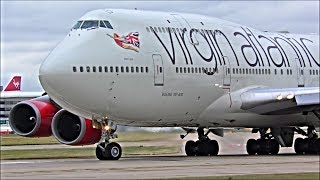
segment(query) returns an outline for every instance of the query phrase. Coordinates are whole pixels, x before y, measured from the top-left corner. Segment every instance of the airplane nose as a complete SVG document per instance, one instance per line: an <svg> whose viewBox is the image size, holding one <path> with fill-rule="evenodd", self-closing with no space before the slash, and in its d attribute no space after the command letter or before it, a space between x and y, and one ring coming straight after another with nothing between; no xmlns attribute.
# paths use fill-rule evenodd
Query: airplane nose
<svg viewBox="0 0 320 180"><path fill-rule="evenodd" d="M60 53L52 51L48 56L42 63L39 69L39 79L42 86L47 93L54 91L56 92L61 91L63 87L58 84L62 78L67 76L68 71L67 71L65 62L66 62L65 56L64 53Z"/></svg>

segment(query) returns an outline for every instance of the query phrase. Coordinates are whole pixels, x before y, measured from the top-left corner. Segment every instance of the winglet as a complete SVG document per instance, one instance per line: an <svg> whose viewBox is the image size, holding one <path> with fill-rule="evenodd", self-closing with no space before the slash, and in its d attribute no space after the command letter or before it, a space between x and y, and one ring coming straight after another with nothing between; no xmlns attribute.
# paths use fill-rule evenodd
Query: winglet
<svg viewBox="0 0 320 180"><path fill-rule="evenodd" d="M4 90L5 91L20 91L21 83L21 76L14 76Z"/></svg>

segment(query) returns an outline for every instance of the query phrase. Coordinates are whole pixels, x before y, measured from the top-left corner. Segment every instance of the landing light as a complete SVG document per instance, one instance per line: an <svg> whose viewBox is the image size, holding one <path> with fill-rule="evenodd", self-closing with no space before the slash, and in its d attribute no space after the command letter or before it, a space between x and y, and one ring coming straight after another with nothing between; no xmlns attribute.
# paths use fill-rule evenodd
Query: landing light
<svg viewBox="0 0 320 180"><path fill-rule="evenodd" d="M109 126L105 126L104 128L107 132L110 128Z"/></svg>
<svg viewBox="0 0 320 180"><path fill-rule="evenodd" d="M215 86L219 86L219 84L215 84Z"/></svg>
<svg viewBox="0 0 320 180"><path fill-rule="evenodd" d="M293 94L289 94L289 96L288 94L286 98L289 99L293 99L294 97L294 95Z"/></svg>
<svg viewBox="0 0 320 180"><path fill-rule="evenodd" d="M284 98L280 95L279 95L275 98L278 100L282 100Z"/></svg>

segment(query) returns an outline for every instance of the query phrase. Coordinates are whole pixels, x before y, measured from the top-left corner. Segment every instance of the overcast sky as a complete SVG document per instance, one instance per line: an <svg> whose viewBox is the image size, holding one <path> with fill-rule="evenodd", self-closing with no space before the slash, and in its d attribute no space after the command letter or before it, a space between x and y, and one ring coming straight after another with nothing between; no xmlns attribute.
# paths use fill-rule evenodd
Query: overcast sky
<svg viewBox="0 0 320 180"><path fill-rule="evenodd" d="M116 8L132 9L137 8L141 10L153 10L183 12L202 14L216 17L241 24L261 30L275 31L284 30L294 33L314 33L319 34L319 1L266 1L262 2L256 1L196 1L179 1L175 2L167 1L150 2L146 1L119 1L115 2L109 1L73 1L61 2L47 1L43 2L37 1L1 1L1 85L5 86L12 76L18 74L23 76L22 91L37 91L42 90L41 86L38 80L38 69L41 63L56 44L63 39L77 19L87 12L95 9Z"/></svg>

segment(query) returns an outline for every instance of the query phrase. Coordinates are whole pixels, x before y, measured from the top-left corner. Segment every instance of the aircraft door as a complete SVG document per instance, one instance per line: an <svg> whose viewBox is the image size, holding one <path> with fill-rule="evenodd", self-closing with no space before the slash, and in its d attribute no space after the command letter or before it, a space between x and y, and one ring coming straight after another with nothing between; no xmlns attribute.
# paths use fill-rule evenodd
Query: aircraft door
<svg viewBox="0 0 320 180"><path fill-rule="evenodd" d="M157 86L163 86L164 84L164 72L163 63L161 55L155 54L151 57L153 58L154 68L154 85Z"/></svg>
<svg viewBox="0 0 320 180"><path fill-rule="evenodd" d="M223 56L223 59L225 63L223 66L223 86L230 86L231 82L231 71L230 62L227 56Z"/></svg>
<svg viewBox="0 0 320 180"><path fill-rule="evenodd" d="M298 87L304 87L305 83L304 74L304 67L302 66L300 66L300 60L299 58L295 58L297 67L297 75Z"/></svg>

